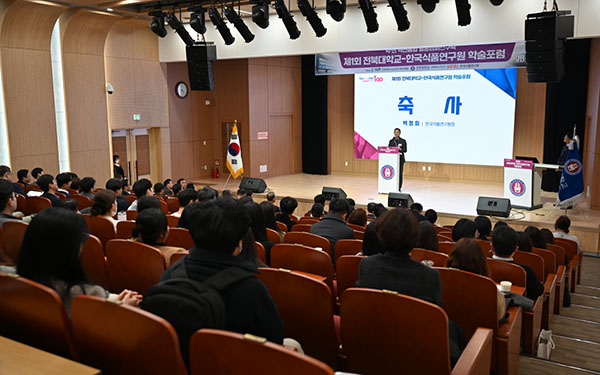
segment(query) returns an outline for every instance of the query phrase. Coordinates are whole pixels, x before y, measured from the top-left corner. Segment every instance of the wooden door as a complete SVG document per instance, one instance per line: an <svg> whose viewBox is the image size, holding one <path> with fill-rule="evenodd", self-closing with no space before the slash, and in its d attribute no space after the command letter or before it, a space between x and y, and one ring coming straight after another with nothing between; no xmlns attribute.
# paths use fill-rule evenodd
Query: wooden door
<svg viewBox="0 0 600 375"><path fill-rule="evenodd" d="M121 160L120 164L123 168L125 172L125 178L129 178L129 173L127 151L127 137L123 136L116 137L112 137L113 156L118 154Z"/></svg>
<svg viewBox="0 0 600 375"><path fill-rule="evenodd" d="M273 115L269 117L269 144L270 176L279 176L293 173L293 153L291 150L293 146L292 125L292 115Z"/></svg>
<svg viewBox="0 0 600 375"><path fill-rule="evenodd" d="M150 166L150 152L149 135L135 135L136 154L137 174L137 178L143 178L140 176L145 176L150 175L151 171Z"/></svg>

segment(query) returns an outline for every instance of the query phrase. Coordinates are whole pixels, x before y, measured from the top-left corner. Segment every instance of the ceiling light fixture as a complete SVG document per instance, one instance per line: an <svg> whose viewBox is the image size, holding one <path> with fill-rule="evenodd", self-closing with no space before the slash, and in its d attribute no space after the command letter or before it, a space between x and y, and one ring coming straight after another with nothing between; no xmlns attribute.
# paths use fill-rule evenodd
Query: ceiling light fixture
<svg viewBox="0 0 600 375"><path fill-rule="evenodd" d="M297 5L304 17L306 17L308 21L315 33L317 37L321 37L325 35L327 31L318 15L315 10L314 7L309 4L307 0L297 0Z"/></svg>
<svg viewBox="0 0 600 375"><path fill-rule="evenodd" d="M224 41L226 45L230 45L234 42L235 38L232 36L231 32L217 9L212 7L208 9L208 14L211 21L217 29Z"/></svg>
<svg viewBox="0 0 600 375"><path fill-rule="evenodd" d="M226 6L224 11L225 15L229 21L229 22L233 24L245 41L246 43L250 43L256 36L250 31L248 27L239 15L232 6Z"/></svg>
<svg viewBox="0 0 600 375"><path fill-rule="evenodd" d="M162 11L158 10L159 11L154 11L149 13L149 15L154 17L151 22L150 27L153 33L162 38L166 37L167 33L167 31L164 22L164 18L165 14Z"/></svg>
<svg viewBox="0 0 600 375"><path fill-rule="evenodd" d="M504 0L490 0L491 4L495 6L498 6L502 4Z"/></svg>
<svg viewBox="0 0 600 375"><path fill-rule="evenodd" d="M190 21L189 23L193 30L200 34L203 34L207 32L206 26L206 21L205 14L207 10L201 6L199 7L194 7L187 9L192 12L190 15Z"/></svg>
<svg viewBox="0 0 600 375"><path fill-rule="evenodd" d="M461 26L468 26L471 22L471 16L470 12L471 6L469 3L469 0L455 0L458 20L458 25Z"/></svg>
<svg viewBox="0 0 600 375"><path fill-rule="evenodd" d="M187 46L190 46L194 44L194 40L193 39L183 25L177 18L174 13L168 13L167 16L167 21L170 27L175 30L178 35Z"/></svg>
<svg viewBox="0 0 600 375"><path fill-rule="evenodd" d="M293 17L285 5L284 0L275 0L274 6L279 18L281 18L288 32L290 39L294 40L298 38L301 34Z"/></svg>
<svg viewBox="0 0 600 375"><path fill-rule="evenodd" d="M392 9L399 31L404 31L408 30L410 26L410 22L408 18L408 13L405 8L404 3L402 3L402 0L388 0L388 4Z"/></svg>
<svg viewBox="0 0 600 375"><path fill-rule="evenodd" d="M269 25L269 6L270 0L251 0L251 4L256 4L252 6L252 21L258 26L263 29L266 29Z"/></svg>
<svg viewBox="0 0 600 375"><path fill-rule="evenodd" d="M376 14L371 0L358 0L360 9L362 10L363 15L367 28L367 33L373 33L378 31L379 26L377 20L377 14Z"/></svg>
<svg viewBox="0 0 600 375"><path fill-rule="evenodd" d="M326 13L330 15L335 21L339 22L343 20L346 9L346 0L327 0L326 5Z"/></svg>
<svg viewBox="0 0 600 375"><path fill-rule="evenodd" d="M420 4L423 10L427 13L431 13L435 10L437 2L438 4L439 2L439 0L417 0L417 4Z"/></svg>

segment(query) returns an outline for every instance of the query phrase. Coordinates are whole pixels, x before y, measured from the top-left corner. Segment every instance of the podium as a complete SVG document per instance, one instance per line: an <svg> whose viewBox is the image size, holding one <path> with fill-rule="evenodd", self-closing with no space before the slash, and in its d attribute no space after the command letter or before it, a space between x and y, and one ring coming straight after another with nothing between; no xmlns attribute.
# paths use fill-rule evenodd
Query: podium
<svg viewBox="0 0 600 375"><path fill-rule="evenodd" d="M400 164L400 158L397 147L378 146L379 163L378 174L378 192L381 193L398 192L398 187L399 183L398 176L398 168Z"/></svg>
<svg viewBox="0 0 600 375"><path fill-rule="evenodd" d="M541 198L541 192L542 170L555 166L550 166L543 164L538 164L528 160L504 159L504 197L510 199L512 207L532 210L542 207Z"/></svg>

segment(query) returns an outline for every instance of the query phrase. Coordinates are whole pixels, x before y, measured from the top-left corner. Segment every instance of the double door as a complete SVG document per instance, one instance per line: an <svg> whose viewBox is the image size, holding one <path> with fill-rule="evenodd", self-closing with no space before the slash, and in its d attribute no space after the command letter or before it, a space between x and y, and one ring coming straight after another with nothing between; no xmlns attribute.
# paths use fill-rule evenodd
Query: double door
<svg viewBox="0 0 600 375"><path fill-rule="evenodd" d="M150 137L147 129L126 129L122 130L112 130L112 141L113 155L118 155L121 159L120 164L123 168L125 172L125 176L131 183L141 178L150 178L151 171L150 158Z"/></svg>

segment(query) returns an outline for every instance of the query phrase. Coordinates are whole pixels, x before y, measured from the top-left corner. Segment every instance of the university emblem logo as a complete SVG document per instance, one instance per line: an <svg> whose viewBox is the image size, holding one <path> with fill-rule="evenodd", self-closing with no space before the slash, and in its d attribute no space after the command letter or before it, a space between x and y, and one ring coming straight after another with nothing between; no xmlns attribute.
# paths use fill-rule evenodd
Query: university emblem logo
<svg viewBox="0 0 600 375"><path fill-rule="evenodd" d="M382 178L386 180L390 180L394 177L395 173L394 169L392 166L388 165L384 165L381 169L381 174Z"/></svg>
<svg viewBox="0 0 600 375"><path fill-rule="evenodd" d="M519 179L515 179L510 182L510 190L512 194L518 197L519 197L525 194L526 188L525 183L521 180Z"/></svg>

